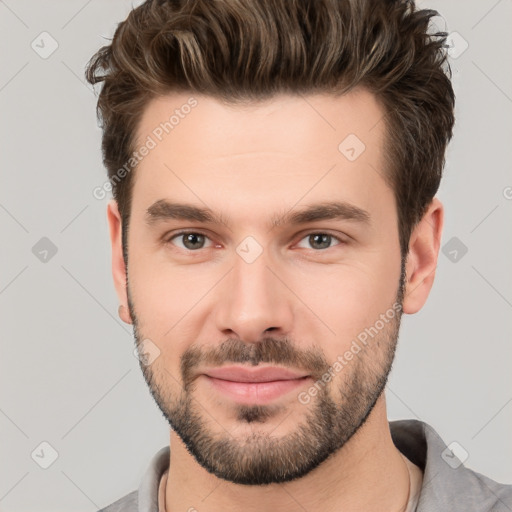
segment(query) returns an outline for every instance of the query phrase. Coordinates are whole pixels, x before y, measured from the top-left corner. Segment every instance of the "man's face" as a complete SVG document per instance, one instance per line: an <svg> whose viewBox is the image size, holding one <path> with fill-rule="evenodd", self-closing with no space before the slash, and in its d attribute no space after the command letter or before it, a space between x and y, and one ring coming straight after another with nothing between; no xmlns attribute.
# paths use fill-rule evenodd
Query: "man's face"
<svg viewBox="0 0 512 512"><path fill-rule="evenodd" d="M138 132L139 147L151 138L156 144L140 162L135 175L128 241L128 299L137 341L142 350L160 353L149 365L140 363L152 394L163 414L200 464L221 478L248 485L288 481L308 473L349 440L368 416L382 391L391 367L399 329L401 261L394 194L383 178L383 111L370 93L360 91L343 96L280 96L268 102L241 107L228 107L209 97L194 95L198 105L183 109L191 95L175 94L152 101L145 111ZM296 215L303 211L333 203L340 205L326 210L340 215ZM169 133L157 128L178 109L180 114ZM212 219L205 219L188 207L170 207L166 203L211 210Z"/></svg>

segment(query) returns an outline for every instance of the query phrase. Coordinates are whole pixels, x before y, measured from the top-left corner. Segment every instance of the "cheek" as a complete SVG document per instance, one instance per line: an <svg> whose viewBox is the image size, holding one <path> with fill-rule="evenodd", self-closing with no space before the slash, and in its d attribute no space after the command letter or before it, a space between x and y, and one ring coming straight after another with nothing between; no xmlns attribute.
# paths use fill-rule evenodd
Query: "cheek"
<svg viewBox="0 0 512 512"><path fill-rule="evenodd" d="M164 322L172 326L191 308L208 289L211 278L203 271L199 272L191 266L185 266L181 267L151 255L140 252L137 257L133 258L129 266L129 273L130 287L139 315L144 317L145 323L151 321L151 325L156 325Z"/></svg>
<svg viewBox="0 0 512 512"><path fill-rule="evenodd" d="M139 251L131 260L129 268L130 291L139 324L139 334L154 341L160 349L161 355L155 368L159 375L169 381L169 386L175 382L171 376L181 383L180 357L190 346L195 341L200 338L202 330L212 312L208 298L208 292L213 289L225 270L217 265L174 265L161 255L155 256Z"/></svg>
<svg viewBox="0 0 512 512"><path fill-rule="evenodd" d="M316 323L319 319L328 326L333 333L326 330L327 336L332 342L318 340L328 359L334 360L340 354L345 352L357 335L374 324L395 302L400 273L399 259L377 257L365 258L345 264L332 266L328 269L310 267L307 272L295 275L293 288L313 313L312 322ZM314 333L314 327L310 328Z"/></svg>
<svg viewBox="0 0 512 512"><path fill-rule="evenodd" d="M149 344L150 351L156 352L157 356L152 363L149 370L153 375L154 382L163 389L167 389L173 393L177 393L181 389L182 381L180 366L180 357L187 348L189 338L184 330L187 324L183 320L187 312L183 305L183 299L170 293L167 286L162 286L162 280L145 280L141 275L140 279L132 279L137 285L130 284L130 288L137 318L138 326L138 335L144 347Z"/></svg>

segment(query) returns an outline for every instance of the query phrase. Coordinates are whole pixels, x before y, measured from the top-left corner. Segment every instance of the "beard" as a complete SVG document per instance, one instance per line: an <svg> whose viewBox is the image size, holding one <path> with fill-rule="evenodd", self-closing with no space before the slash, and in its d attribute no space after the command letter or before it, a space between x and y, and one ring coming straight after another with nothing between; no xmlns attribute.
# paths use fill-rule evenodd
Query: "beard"
<svg viewBox="0 0 512 512"><path fill-rule="evenodd" d="M173 380L177 381L165 367L160 370L144 364L139 356L140 366L151 394L166 420L183 442L189 452L205 470L224 480L243 485L264 485L287 482L303 477L343 447L364 424L385 388L394 358L399 334L405 279L405 262L403 262L396 300L400 307L389 322L340 370L341 374L327 383L320 381L331 366L320 349L299 350L291 340L267 336L257 343L246 343L236 338L231 338L214 347L191 345L180 357L181 387L179 392L171 392ZM317 385L317 393L307 405L301 404L301 421L295 424L293 431L281 436L272 436L272 431L258 430L257 426L287 412L287 406L274 404L256 405L233 404L237 425L254 424L250 434L242 438L235 437L211 418L204 406L194 397L197 381L198 369L204 365L221 366L228 362L256 366L261 363L269 363L307 371ZM129 309L133 323L135 341L138 351L145 336L141 331L127 280Z"/></svg>

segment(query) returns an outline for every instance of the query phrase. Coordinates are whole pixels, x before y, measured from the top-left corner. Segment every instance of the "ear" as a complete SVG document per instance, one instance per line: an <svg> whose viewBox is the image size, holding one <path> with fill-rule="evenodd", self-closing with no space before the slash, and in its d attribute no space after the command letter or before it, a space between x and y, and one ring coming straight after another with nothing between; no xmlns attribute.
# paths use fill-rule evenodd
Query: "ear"
<svg viewBox="0 0 512 512"><path fill-rule="evenodd" d="M119 212L117 202L113 199L109 201L107 208L107 218L109 226L112 254L112 271L114 283L120 304L119 311L119 315L125 323L131 324L132 320L129 312L126 277L126 268L123 254L122 241L122 223L121 216Z"/></svg>
<svg viewBox="0 0 512 512"><path fill-rule="evenodd" d="M442 204L437 198L433 198L426 212L411 234L409 245L409 252L406 264L406 285L403 303L403 312L409 314L417 313L422 308L426 301L433 285L441 240L444 218L444 209Z"/></svg>

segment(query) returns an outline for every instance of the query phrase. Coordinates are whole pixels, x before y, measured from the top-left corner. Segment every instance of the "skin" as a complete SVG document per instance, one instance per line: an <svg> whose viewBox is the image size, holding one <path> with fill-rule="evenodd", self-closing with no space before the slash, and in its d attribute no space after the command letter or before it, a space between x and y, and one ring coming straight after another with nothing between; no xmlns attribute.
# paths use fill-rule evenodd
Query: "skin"
<svg viewBox="0 0 512 512"><path fill-rule="evenodd" d="M124 322L131 323L136 312L139 339L149 338L161 352L144 372L153 393L156 389L161 408L176 404L184 385L180 368L181 356L195 344L204 350L217 348L230 337L255 347L267 336L290 339L299 354L309 350L322 355L330 365L346 352L357 335L372 325L395 303L401 263L395 202L393 192L383 178L384 112L372 94L361 89L343 96L313 95L305 97L285 95L243 107L229 107L208 96L194 95L199 104L137 165L128 242L128 287L121 240L121 220L115 201L110 201L107 212L112 248L112 271ZM296 511L299 505L309 511L402 511L408 499L409 475L400 453L392 441L382 392L366 420L339 450L299 479L262 486L243 485L227 481L207 471L188 450L174 430L169 433L172 451L165 498L167 512L194 508L200 511ZM235 414L238 405L198 377L191 395L206 429L214 435L229 434L231 442L241 444L249 436L270 434L280 440L293 433L311 411L318 398L313 396L309 405L300 404L297 394L310 388L312 381L272 402L276 407L264 422L244 422ZM410 237L402 312L412 315L422 308L433 285L443 223L443 205L435 197ZM347 220L322 220L302 225L283 225L269 230L269 219L309 204L343 199L370 213L370 224ZM354 372L385 371L383 360L397 341L383 329L376 342L334 376L326 392L335 403L342 403L344 390ZM149 226L145 219L146 208L160 199L184 202L221 212L228 225L171 219ZM190 98L189 94L170 94L148 103L138 130L138 141L144 141L161 122ZM337 148L348 134L356 134L365 144L366 150L352 163ZM185 249L182 237L169 238L181 228L207 235L206 247L195 251ZM235 250L247 236L252 236L264 251L249 265ZM328 233L344 241L333 239L329 248L321 250L310 245L308 234Z"/></svg>

